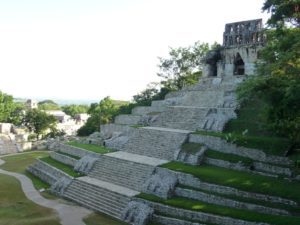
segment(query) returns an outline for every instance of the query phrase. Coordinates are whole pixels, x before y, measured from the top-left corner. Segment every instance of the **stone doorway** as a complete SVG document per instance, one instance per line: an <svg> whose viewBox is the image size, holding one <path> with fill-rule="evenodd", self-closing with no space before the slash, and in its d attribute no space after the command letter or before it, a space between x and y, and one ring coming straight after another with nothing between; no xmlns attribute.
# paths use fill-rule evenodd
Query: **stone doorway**
<svg viewBox="0 0 300 225"><path fill-rule="evenodd" d="M234 65L234 75L244 75L245 73L245 65L243 60L239 53L238 52L235 58Z"/></svg>

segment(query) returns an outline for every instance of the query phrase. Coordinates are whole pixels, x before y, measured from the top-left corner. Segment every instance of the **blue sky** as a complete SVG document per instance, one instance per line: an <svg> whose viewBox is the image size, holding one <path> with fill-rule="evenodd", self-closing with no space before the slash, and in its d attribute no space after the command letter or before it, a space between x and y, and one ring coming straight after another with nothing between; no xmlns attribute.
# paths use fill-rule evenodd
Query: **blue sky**
<svg viewBox="0 0 300 225"><path fill-rule="evenodd" d="M0 90L18 97L33 98L90 99L100 99L108 95L116 99L129 100L135 94L145 88L148 83L160 80L156 75L159 56L167 56L169 47L187 46L197 41L213 43L215 41L222 43L222 34L225 23L258 18L267 18L267 14L261 14L261 8L263 0L159 0L64 0L0 0Z"/></svg>

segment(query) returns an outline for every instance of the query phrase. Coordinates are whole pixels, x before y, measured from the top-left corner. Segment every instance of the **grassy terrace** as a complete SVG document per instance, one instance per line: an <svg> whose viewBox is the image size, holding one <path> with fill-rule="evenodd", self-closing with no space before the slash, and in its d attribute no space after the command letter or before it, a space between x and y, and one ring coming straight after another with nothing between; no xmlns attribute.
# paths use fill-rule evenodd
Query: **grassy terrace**
<svg viewBox="0 0 300 225"><path fill-rule="evenodd" d="M151 201L165 204L171 206L184 209L195 211L210 213L216 214L222 216L230 217L244 220L264 222L272 224L281 225L300 225L300 217L284 216L279 216L263 214L244 210L225 207L206 203L199 201L192 200L185 198L178 197L174 197L170 199L165 200L152 195L142 193L136 197L139 197Z"/></svg>
<svg viewBox="0 0 300 225"><path fill-rule="evenodd" d="M216 151L209 149L205 152L205 156L206 156L210 158L223 160L228 161L232 163L236 163L241 162L245 163L247 165L251 165L253 162L253 160L249 158L244 157L233 154L229 154Z"/></svg>
<svg viewBox="0 0 300 225"><path fill-rule="evenodd" d="M231 140L235 140L233 142L239 146L243 146L249 148L259 149L263 151L268 154L283 156L286 151L291 147L291 144L289 140L282 138L275 137L257 136L245 136L240 134L232 133L231 134ZM193 134L198 134L202 135L218 137L224 139L225 141L228 134L229 133L224 133L207 131L197 131Z"/></svg>
<svg viewBox="0 0 300 225"><path fill-rule="evenodd" d="M197 188L192 187L183 185L178 185L178 187L182 187L181 188L193 190L217 196L222 197L233 200L242 202L256 204L268 207L273 208L283 209L288 211L294 215L299 215L300 209L300 207L296 207L278 203L274 203L266 201L254 199L243 197L227 194L223 194L206 190L204 190Z"/></svg>
<svg viewBox="0 0 300 225"><path fill-rule="evenodd" d="M74 171L73 168L73 167L67 165L55 160L48 156L46 157L39 159L60 170L61 170L69 175L73 177L78 177L82 176L81 174Z"/></svg>
<svg viewBox="0 0 300 225"><path fill-rule="evenodd" d="M113 150L102 146L90 144L84 144L73 141L67 143L66 144L76 147L84 149L90 151L97 153L102 154L108 153L113 151Z"/></svg>
<svg viewBox="0 0 300 225"><path fill-rule="evenodd" d="M78 160L81 158L70 154L64 153L66 152L57 151L58 154L59 152L59 154L67 156L75 159Z"/></svg>
<svg viewBox="0 0 300 225"><path fill-rule="evenodd" d="M237 188L246 191L266 194L279 196L291 199L300 202L300 182L290 182L269 177L262 176L233 170L206 165L198 166L192 166L177 162L171 162L160 166L166 168L177 171L191 174L205 182Z"/></svg>

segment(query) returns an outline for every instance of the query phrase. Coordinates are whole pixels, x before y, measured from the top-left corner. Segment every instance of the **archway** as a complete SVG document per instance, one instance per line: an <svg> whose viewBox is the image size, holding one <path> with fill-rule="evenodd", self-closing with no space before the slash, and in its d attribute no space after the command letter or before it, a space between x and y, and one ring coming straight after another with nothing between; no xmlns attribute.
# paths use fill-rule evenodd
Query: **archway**
<svg viewBox="0 0 300 225"><path fill-rule="evenodd" d="M245 73L245 67L244 62L242 58L239 53L237 53L235 58L234 65L234 75L244 75Z"/></svg>

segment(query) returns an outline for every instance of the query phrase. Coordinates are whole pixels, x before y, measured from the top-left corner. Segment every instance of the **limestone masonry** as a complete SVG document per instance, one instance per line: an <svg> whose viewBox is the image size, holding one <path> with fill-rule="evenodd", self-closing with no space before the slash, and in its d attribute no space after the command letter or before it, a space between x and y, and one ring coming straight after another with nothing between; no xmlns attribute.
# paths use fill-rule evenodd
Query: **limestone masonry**
<svg viewBox="0 0 300 225"><path fill-rule="evenodd" d="M137 195L142 192L154 195L164 199L174 196L189 198L223 206L274 215L290 215L287 210L274 208L261 204L248 203L231 199L225 195L263 201L270 203L279 203L291 206L297 205L295 201L278 197L248 192L233 188L207 183L191 175L172 171L157 166L172 161L178 161L198 166L205 162L216 166L256 173L266 176L282 176L291 177L292 173L289 168L291 162L285 158L266 154L260 150L243 148L215 137L192 134L196 130L216 131L221 132L228 121L237 117L235 112L238 107L235 92L237 85L254 73L254 64L257 59L258 50L263 46L264 39L261 19L227 24L225 28L223 46L208 53L205 59L204 77L200 79L198 84L184 88L179 91L168 94L164 100L158 101L153 101L150 107L135 107L130 115L120 115L115 118L115 124L101 125L101 134L96 134L88 140L92 143L101 144L117 151L112 153L101 155L63 144L51 144L56 152L51 153L51 157L73 167L82 172L85 176L78 178L71 178L39 161L28 169L33 173L53 186L56 193L81 205L135 225L144 225L150 222L168 225L192 225L201 224L244 225L265 224L206 213L180 209L140 199ZM253 160L253 165L210 159L204 155L208 148L221 152L234 154ZM186 143L199 143L199 148L195 153L183 152L182 145ZM277 167L268 163L277 162ZM78 160L67 155L79 157ZM217 194L208 194L209 190Z"/></svg>

